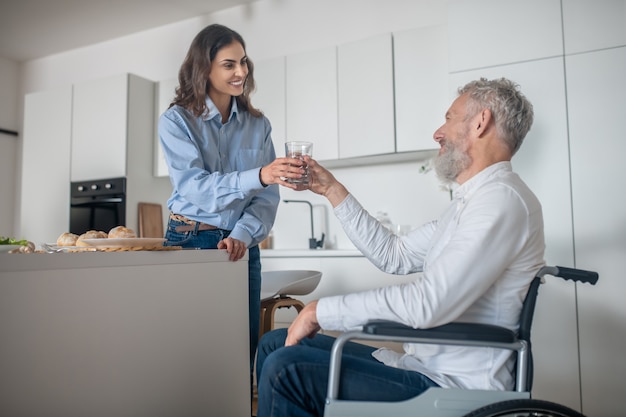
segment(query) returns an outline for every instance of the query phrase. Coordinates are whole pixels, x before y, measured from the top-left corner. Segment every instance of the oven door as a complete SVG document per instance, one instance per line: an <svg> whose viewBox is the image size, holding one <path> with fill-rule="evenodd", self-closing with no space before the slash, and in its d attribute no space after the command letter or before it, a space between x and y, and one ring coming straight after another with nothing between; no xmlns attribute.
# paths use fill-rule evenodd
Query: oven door
<svg viewBox="0 0 626 417"><path fill-rule="evenodd" d="M70 213L70 232L79 235L89 230L95 230L107 232L116 226L125 224L125 204L122 198L117 197L86 201L76 201L71 204Z"/></svg>

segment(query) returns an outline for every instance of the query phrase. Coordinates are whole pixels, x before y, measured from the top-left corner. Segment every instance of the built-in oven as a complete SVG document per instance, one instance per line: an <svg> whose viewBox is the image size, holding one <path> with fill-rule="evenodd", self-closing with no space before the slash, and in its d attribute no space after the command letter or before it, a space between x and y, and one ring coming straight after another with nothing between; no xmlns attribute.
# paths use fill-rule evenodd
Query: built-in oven
<svg viewBox="0 0 626 417"><path fill-rule="evenodd" d="M95 230L107 232L114 227L126 224L126 178L116 178L76 182L71 182L70 201L70 232L80 235L89 230Z"/></svg>

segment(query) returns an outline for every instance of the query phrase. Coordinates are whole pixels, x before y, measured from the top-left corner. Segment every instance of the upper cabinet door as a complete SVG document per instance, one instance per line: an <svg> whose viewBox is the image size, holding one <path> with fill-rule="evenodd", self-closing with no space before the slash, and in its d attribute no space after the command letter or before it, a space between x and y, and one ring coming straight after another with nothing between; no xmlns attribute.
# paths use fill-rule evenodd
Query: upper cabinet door
<svg viewBox="0 0 626 417"><path fill-rule="evenodd" d="M339 158L345 158L394 153L395 147L392 39L391 34L386 34L364 40L338 46L339 148Z"/></svg>
<svg viewBox="0 0 626 417"><path fill-rule="evenodd" d="M256 84L256 89L251 101L253 106L261 110L269 120L272 127L272 138L277 156L284 156L284 146L286 125L285 116L285 57L279 57L259 62L255 62L254 76Z"/></svg>
<svg viewBox="0 0 626 417"><path fill-rule="evenodd" d="M327 48L288 56L286 63L286 105L287 135L286 140L298 140L309 141L313 143L313 157L318 160L334 160L338 158L337 81L337 51L335 47Z"/></svg>
<svg viewBox="0 0 626 417"><path fill-rule="evenodd" d="M563 2L563 21L566 53L571 54L626 45L626 0L598 0L594 1L584 0L568 0Z"/></svg>
<svg viewBox="0 0 626 417"><path fill-rule="evenodd" d="M396 152L414 151L438 148L433 139L433 133L444 121L444 115L450 103L448 95L448 60L447 29L445 25L440 25L393 33L394 46L395 99L396 119Z"/></svg>
<svg viewBox="0 0 626 417"><path fill-rule="evenodd" d="M128 86L128 74L124 74L112 77L74 84L73 101L71 163L71 181L77 181L126 176L126 149L128 102L127 98Z"/></svg>
<svg viewBox="0 0 626 417"><path fill-rule="evenodd" d="M449 14L448 18L450 49L450 72L489 67L496 65L506 64L556 56L563 54L561 15L561 0L475 0L471 1L453 0L448 5Z"/></svg>

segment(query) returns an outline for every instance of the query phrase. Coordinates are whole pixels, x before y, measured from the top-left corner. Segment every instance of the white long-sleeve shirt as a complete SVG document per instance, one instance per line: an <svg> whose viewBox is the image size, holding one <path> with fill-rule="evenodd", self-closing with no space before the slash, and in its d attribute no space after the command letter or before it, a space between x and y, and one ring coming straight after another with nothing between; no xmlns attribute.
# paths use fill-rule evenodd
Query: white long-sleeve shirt
<svg viewBox="0 0 626 417"><path fill-rule="evenodd" d="M378 268L392 274L420 273L413 282L357 293L319 299L316 313L321 329L342 331L357 328L374 319L392 320L417 328L428 328L454 321L493 324L516 330L523 300L534 274L544 265L545 246L541 205L536 197L512 169L510 162L500 162L485 169L457 188L450 205L439 219L424 225L405 236L396 236L381 225L350 195L335 208L335 213L355 246ZM405 355L387 349L378 350L373 356L387 365L421 372L442 386L494 390L513 389L513 361L512 354L509 350L430 345L404 344Z"/></svg>

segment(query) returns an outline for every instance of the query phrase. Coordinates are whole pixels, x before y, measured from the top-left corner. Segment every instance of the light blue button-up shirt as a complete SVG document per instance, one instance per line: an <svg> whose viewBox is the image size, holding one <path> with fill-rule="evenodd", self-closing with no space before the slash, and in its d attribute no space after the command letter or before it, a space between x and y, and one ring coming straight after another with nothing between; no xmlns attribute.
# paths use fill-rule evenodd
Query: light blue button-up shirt
<svg viewBox="0 0 626 417"><path fill-rule="evenodd" d="M167 204L170 211L193 220L213 225L226 230L232 230L230 236L243 242L249 247L258 243L266 237L273 225L280 197L277 185L262 186L259 176L260 168L276 159L271 136L271 124L265 116L255 117L248 112L238 109L236 100L232 100L230 116L225 125L221 121L221 116L211 99L206 96L207 110L200 118L178 105L172 106L161 115L158 125L159 138L168 167L173 190Z"/></svg>

